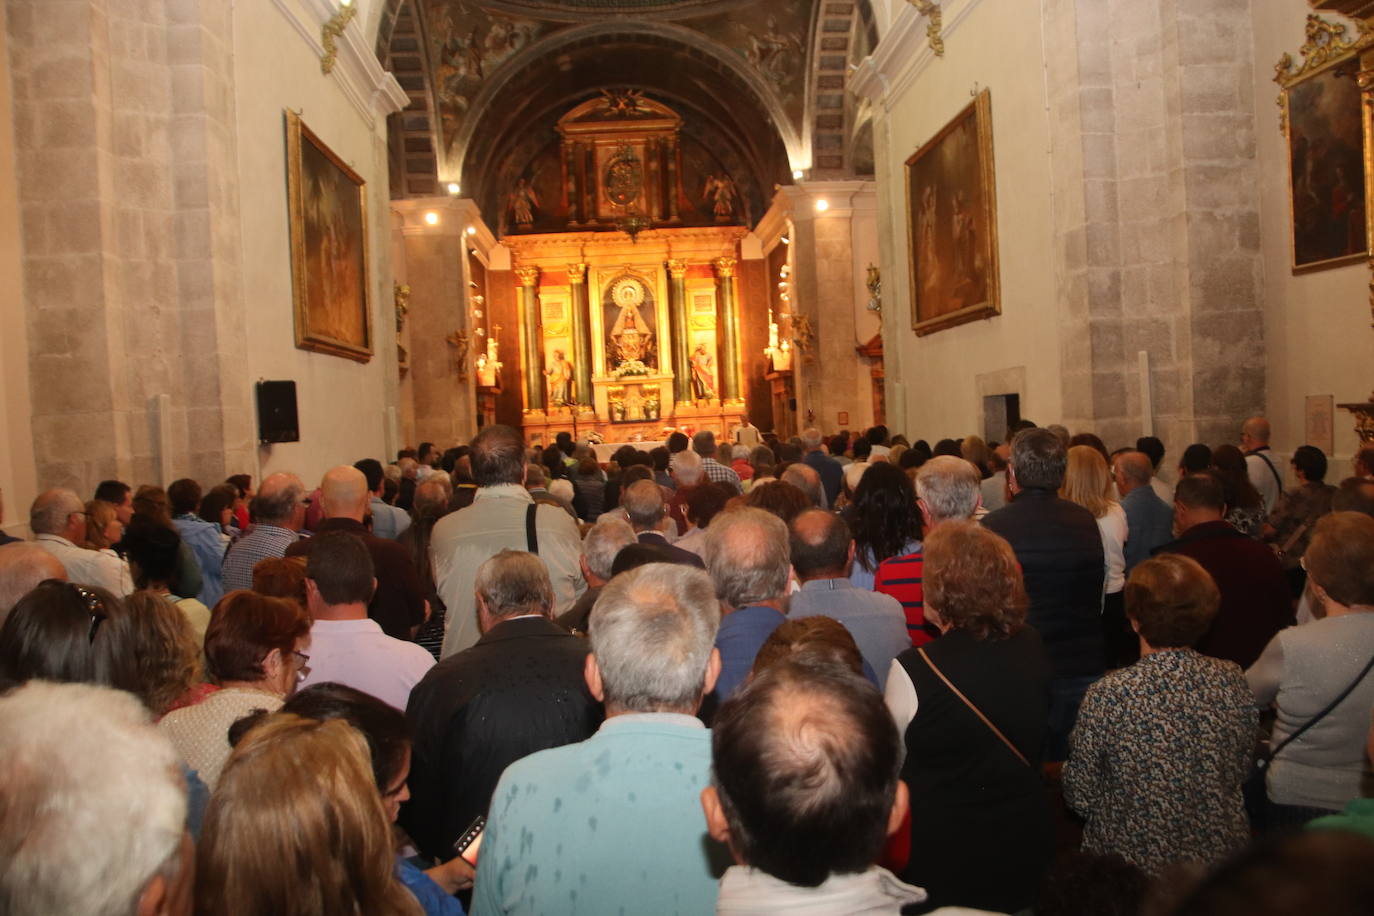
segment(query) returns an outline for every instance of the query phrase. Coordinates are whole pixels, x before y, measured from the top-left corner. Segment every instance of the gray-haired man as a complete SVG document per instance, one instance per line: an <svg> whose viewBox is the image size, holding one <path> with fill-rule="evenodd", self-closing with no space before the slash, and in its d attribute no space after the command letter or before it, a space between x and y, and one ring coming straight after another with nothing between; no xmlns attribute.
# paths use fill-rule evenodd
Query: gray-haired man
<svg viewBox="0 0 1374 916"><path fill-rule="evenodd" d="M530 756L508 767L494 794L473 897L474 916L568 912L704 913L714 911L718 877L727 861L724 848L709 843L698 797L709 781L710 734L693 714L714 683L721 663L712 646L720 616L711 582L704 572L675 564L650 564L620 575L606 585L592 613L592 651L585 668L586 685L605 703L606 721L590 740Z"/></svg>
<svg viewBox="0 0 1374 916"><path fill-rule="evenodd" d="M602 713L582 679L588 644L553 622L554 594L547 570L537 555L504 549L478 566L475 579L475 598L482 635L476 644L441 661L412 689L406 713L415 733L410 782L413 799L402 811L402 823L424 852L431 857L452 857L452 844L476 817L487 812L496 782L507 765L533 752L585 739L598 726Z"/></svg>

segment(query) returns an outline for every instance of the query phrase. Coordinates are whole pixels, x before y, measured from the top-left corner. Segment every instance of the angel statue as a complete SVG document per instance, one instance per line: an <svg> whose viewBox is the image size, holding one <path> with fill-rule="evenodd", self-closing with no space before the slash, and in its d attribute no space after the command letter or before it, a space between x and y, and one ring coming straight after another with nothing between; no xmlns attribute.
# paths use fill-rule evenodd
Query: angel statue
<svg viewBox="0 0 1374 916"><path fill-rule="evenodd" d="M516 224L520 226L529 226L533 224L535 211L539 205L539 201L531 186L525 178L521 178L508 196L508 208Z"/></svg>
<svg viewBox="0 0 1374 916"><path fill-rule="evenodd" d="M714 216L717 222L727 222L733 218L734 214L737 191L735 184L727 172L720 175L712 174L708 176L703 189L702 200L712 200Z"/></svg>

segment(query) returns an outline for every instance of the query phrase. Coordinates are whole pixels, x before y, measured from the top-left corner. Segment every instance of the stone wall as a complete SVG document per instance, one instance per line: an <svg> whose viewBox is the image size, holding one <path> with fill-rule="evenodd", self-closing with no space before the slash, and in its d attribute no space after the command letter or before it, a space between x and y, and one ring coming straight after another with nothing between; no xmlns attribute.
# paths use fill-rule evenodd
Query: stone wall
<svg viewBox="0 0 1374 916"><path fill-rule="evenodd" d="M1001 318L916 339L891 316L889 345L925 388L948 381L960 400L962 429L941 428L939 436L981 429L977 406L961 396L966 380L1021 369L1028 390L1021 391L1023 412L1039 423L1063 422L1073 430L1093 430L1114 447L1151 430L1178 450L1191 441L1235 441L1240 420L1266 408L1265 332L1255 130L1254 57L1250 0L1045 0L1040 9L1039 42L1011 38L1010 11L996 4L965 2L944 15L959 31L946 35L944 59L925 57L904 74L888 62L887 82L867 81L883 102L878 132L892 148L879 152L880 181L901 182L901 162L939 123L920 112L922 99L945 99L958 74L992 90L1004 310ZM1053 349L1024 340L1018 366L1002 353L1007 324L1021 325L1029 316L1054 334ZM885 247L884 279L897 271L909 245L904 224L887 225L896 243ZM1144 417L1137 352L1149 353L1151 416ZM1046 190L1008 178L1039 163L1047 175ZM1057 356L1058 398L1046 398L1036 385ZM1044 72L1043 103L1034 105L1023 74ZM950 422L950 411L927 411L919 406L905 412L925 436L924 413ZM1029 300L1020 293L1049 274L1053 281L1049 297ZM1045 202L1029 221L1008 217L1042 194ZM1020 252L1039 238L1050 243L1045 257L1026 259ZM993 8L1001 11L1001 39L984 41ZM903 145L909 116L933 125ZM933 364L953 370L933 379L921 366ZM909 292L884 286L888 290L909 309ZM1032 106L1045 112L1040 123L1025 113ZM959 349L961 363L946 359L951 345ZM1008 101L1024 107L1009 117Z"/></svg>
<svg viewBox="0 0 1374 916"><path fill-rule="evenodd" d="M383 452L385 417L396 402L394 334L376 318L390 307L385 117L405 96L378 64L355 23L342 38L334 74L320 70L319 25L336 7L313 0L227 4L219 0L5 0L15 166L0 182L17 200L20 239L5 252L18 258L26 342L24 361L4 349L4 379L26 373L31 391L26 403L34 486L69 485L86 494L104 477L163 484L188 474L210 485L231 472L269 473L280 465L312 477L329 465ZM368 366L294 348L282 109L306 110L305 120L368 182L369 259L376 356ZM257 450L252 383L262 377L297 380L305 444Z"/></svg>

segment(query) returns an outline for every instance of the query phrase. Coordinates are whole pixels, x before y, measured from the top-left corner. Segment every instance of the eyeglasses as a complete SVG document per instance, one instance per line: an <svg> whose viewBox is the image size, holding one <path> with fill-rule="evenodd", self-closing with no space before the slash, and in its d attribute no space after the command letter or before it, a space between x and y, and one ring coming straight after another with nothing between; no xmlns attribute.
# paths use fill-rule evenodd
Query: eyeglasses
<svg viewBox="0 0 1374 916"><path fill-rule="evenodd" d="M298 657L300 662L297 672L297 678L298 682L302 682L307 678L311 671L309 664L309 655L293 649L292 654Z"/></svg>
<svg viewBox="0 0 1374 916"><path fill-rule="evenodd" d="M108 614L100 597L93 591L81 585L69 582L68 584L82 599L86 606L91 618L88 634L88 642L93 643L96 633L101 623L107 618Z"/></svg>

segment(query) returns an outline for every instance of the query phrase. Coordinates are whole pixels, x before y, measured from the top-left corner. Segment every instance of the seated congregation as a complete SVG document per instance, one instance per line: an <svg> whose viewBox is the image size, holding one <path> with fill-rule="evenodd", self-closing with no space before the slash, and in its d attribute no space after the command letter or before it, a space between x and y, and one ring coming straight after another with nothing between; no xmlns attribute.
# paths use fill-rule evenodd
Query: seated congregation
<svg viewBox="0 0 1374 916"><path fill-rule="evenodd" d="M1001 444L969 438L911 442L881 427L826 439L816 430L747 447L679 433L651 453L625 446L606 464L566 433L545 448L528 448L517 430L497 425L446 451L426 442L385 465L374 457L330 469L313 490L289 472L213 485L101 483L88 502L68 488L43 491L29 510L33 540L0 543L0 911L11 914L705 914L1207 914L1368 913L1374 894L1374 445L1360 450L1351 475L1332 486L1326 455L1306 444L1281 468L1262 417L1246 420L1237 445L1189 445L1173 468L1152 436L1111 452L1096 435L1021 422Z"/></svg>

